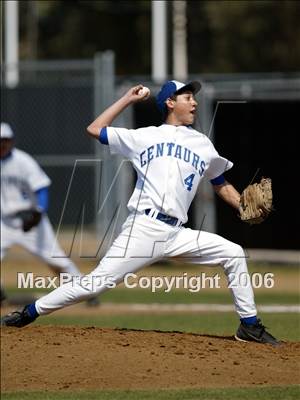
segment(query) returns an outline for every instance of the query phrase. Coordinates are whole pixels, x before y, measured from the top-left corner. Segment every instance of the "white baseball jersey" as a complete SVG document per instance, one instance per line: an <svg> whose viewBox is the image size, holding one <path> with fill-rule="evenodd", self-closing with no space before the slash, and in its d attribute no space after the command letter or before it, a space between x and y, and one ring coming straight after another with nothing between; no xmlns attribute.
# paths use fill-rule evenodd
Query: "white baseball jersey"
<svg viewBox="0 0 300 400"><path fill-rule="evenodd" d="M36 200L34 193L41 188L49 186L51 182L49 178L32 157L28 154L18 149L14 148L12 151L11 155L1 161L1 213L2 217L6 217L14 215L17 211L28 209L35 205Z"/></svg>
<svg viewBox="0 0 300 400"><path fill-rule="evenodd" d="M232 167L233 163L219 155L209 138L190 127L164 124L158 127L152 126L135 130L122 128L110 127L106 128L108 141L111 153L121 154L131 160L138 176L135 189L128 204L129 211L142 210L154 208L166 214L177 218L184 223L187 221L187 213L201 180L205 177L211 180L219 176Z"/></svg>

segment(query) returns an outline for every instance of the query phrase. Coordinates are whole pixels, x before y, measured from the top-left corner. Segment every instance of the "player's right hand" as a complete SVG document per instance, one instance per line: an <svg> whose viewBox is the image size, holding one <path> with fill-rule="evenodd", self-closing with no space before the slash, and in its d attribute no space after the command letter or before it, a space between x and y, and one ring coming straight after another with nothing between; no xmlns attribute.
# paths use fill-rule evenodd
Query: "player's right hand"
<svg viewBox="0 0 300 400"><path fill-rule="evenodd" d="M128 90L128 91L125 96L127 97L130 102L131 103L133 103L144 100L150 95L147 92L143 93L142 90L144 86L142 84L138 84L140 85L135 86Z"/></svg>

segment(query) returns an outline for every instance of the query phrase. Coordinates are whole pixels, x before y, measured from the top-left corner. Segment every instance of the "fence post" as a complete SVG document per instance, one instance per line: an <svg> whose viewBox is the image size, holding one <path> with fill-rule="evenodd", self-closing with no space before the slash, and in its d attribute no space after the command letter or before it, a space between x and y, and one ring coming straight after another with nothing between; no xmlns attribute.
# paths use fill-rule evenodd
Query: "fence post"
<svg viewBox="0 0 300 400"><path fill-rule="evenodd" d="M96 53L94 57L94 114L95 118L109 106L113 103L115 91L115 68L114 53L111 51L107 51L102 53ZM105 205L100 215L98 212L113 180L114 170L113 166L114 160L110 157L106 148L95 141L95 155L96 159L102 162L95 162L95 214L96 230L98 234L101 234L102 230L107 228L109 221L108 207ZM110 208L114 209L114 204L111 204L111 197L110 199ZM115 204L115 196L112 197Z"/></svg>
<svg viewBox="0 0 300 400"><path fill-rule="evenodd" d="M203 230L215 233L217 229L216 222L216 206L214 196L214 191L210 182L205 179L200 188L201 193L197 193L195 204L196 204L194 211L194 222L196 229ZM214 90L213 85L206 84L204 88L200 92L200 102L201 106L199 108L201 127L200 131L209 137L209 138L214 144L214 131L213 110ZM200 199L197 199L198 195Z"/></svg>

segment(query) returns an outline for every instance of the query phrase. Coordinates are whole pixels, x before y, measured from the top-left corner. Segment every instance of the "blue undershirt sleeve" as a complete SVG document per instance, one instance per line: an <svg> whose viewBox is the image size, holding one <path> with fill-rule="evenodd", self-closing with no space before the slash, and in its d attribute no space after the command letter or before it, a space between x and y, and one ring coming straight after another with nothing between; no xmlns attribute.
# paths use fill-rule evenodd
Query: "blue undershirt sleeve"
<svg viewBox="0 0 300 400"><path fill-rule="evenodd" d="M49 196L48 187L45 187L40 189L35 192L37 199L37 205L44 211L42 212L47 212L49 203Z"/></svg>
<svg viewBox="0 0 300 400"><path fill-rule="evenodd" d="M100 132L99 139L100 143L106 145L110 144L108 143L107 128L105 127L103 127Z"/></svg>
<svg viewBox="0 0 300 400"><path fill-rule="evenodd" d="M223 175L221 175L209 181L214 185L220 185L224 183L225 181L225 179Z"/></svg>

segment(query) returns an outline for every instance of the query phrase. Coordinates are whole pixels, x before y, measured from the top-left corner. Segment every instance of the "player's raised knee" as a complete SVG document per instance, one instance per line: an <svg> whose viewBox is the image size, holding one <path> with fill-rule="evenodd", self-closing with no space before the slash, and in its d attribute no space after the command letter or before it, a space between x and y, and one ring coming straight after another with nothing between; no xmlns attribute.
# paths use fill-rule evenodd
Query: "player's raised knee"
<svg viewBox="0 0 300 400"><path fill-rule="evenodd" d="M233 258L245 258L245 253L243 249L240 245L236 244L237 243L230 242L228 246L228 257Z"/></svg>

